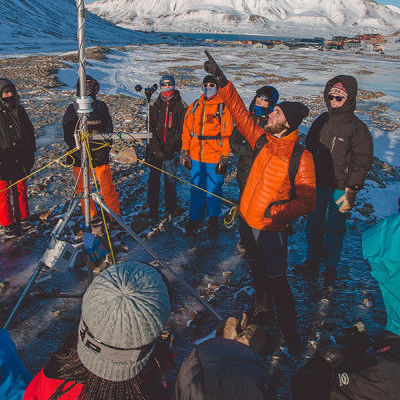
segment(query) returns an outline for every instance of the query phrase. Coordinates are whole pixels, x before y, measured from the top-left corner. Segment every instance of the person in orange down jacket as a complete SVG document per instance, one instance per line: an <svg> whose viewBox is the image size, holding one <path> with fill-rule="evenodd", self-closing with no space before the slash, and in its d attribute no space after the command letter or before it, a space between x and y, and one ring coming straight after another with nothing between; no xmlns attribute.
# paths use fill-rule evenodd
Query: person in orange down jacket
<svg viewBox="0 0 400 400"><path fill-rule="evenodd" d="M113 182L109 161L110 147L101 147L110 141L96 140L96 143L89 144L93 165L96 177L100 185L101 191L105 203L115 214L120 215L119 201L115 186ZM87 122L89 133L113 133L113 128L112 120L107 105L96 97L99 91L99 84L97 80L88 75L86 77L86 94L93 98L92 107L93 111L89 114ZM70 150L76 147L75 143L74 134L78 122L77 107L76 103L71 103L68 107L64 115L63 120L64 140L68 145ZM73 162L73 167L76 178L79 179L77 189L78 194L83 192L83 177L81 171L81 155L80 151L75 151L69 159L69 163ZM93 225L100 224L101 220L97 213L93 200L90 200L90 214ZM79 94L79 79L76 86L77 90L77 97ZM84 200L81 201L82 210L84 210Z"/></svg>
<svg viewBox="0 0 400 400"><path fill-rule="evenodd" d="M224 178L227 169L230 150L229 139L233 129L233 121L230 113L226 108L223 101L218 92L218 85L214 78L209 75L204 78L202 86L203 93L200 98L191 104L186 113L183 127L181 157L181 165L191 170L191 183L221 197ZM186 227L186 233L190 234L198 228L204 215L205 204L207 200L208 229L209 233L216 233L218 229L218 217L221 213L221 200L192 186L191 193L189 220Z"/></svg>
<svg viewBox="0 0 400 400"><path fill-rule="evenodd" d="M231 113L239 132L246 138L256 154L249 176L242 194L239 207L241 236L252 268L255 293L255 303L251 314L254 323L265 325L271 313L271 299L275 303L279 323L290 354L299 354L301 347L301 341L297 329L297 320L294 299L286 277L288 229L290 221L313 210L315 206L316 195L315 182L315 169L312 154L298 144L298 127L309 112L307 107L297 102L283 102L278 104L270 115L267 124L262 128L255 123L232 83L228 81L214 60L210 59L205 64L205 70L213 75L220 87L219 93Z"/></svg>

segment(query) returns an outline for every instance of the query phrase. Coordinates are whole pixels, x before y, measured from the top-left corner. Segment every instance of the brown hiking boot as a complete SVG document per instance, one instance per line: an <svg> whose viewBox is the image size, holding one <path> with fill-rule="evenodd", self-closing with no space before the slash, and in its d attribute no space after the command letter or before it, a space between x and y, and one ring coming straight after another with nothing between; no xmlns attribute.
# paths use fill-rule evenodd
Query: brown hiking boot
<svg viewBox="0 0 400 400"><path fill-rule="evenodd" d="M236 340L238 337L239 322L237 318L233 317L229 317L224 321L221 324L217 329L216 335L217 337L221 337L232 340Z"/></svg>
<svg viewBox="0 0 400 400"><path fill-rule="evenodd" d="M255 352L261 356L265 356L267 352L269 337L266 330L260 326L254 324L250 324L244 329L237 340L239 342L248 346Z"/></svg>

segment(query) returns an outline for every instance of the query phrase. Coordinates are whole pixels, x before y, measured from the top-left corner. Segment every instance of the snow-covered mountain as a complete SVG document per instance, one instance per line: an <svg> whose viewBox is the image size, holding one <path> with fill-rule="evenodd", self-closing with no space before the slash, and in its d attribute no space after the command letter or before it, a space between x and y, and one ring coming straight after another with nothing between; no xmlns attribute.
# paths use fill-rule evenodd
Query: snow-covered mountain
<svg viewBox="0 0 400 400"><path fill-rule="evenodd" d="M118 25L131 28L163 31L186 31L241 32L265 34L288 33L294 36L304 33L359 33L365 31L377 31L390 32L400 28L400 12L394 7L388 8L371 0L218 0L99 0L87 6L92 12Z"/></svg>
<svg viewBox="0 0 400 400"><path fill-rule="evenodd" d="M52 51L74 49L77 45L77 15L76 4L74 0L0 0L0 10L3 10L0 27L0 53L4 54L40 51ZM89 12L87 16L86 33L87 44L92 46L101 44L103 45L137 43L141 41L146 41L148 35L134 32L114 25Z"/></svg>

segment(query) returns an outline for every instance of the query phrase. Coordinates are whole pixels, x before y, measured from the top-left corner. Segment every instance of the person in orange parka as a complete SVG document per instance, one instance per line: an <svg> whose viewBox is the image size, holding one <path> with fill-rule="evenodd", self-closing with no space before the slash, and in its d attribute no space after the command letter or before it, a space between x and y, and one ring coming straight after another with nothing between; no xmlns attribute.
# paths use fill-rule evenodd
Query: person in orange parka
<svg viewBox="0 0 400 400"><path fill-rule="evenodd" d="M301 340L297 330L297 318L293 296L286 277L288 229L290 221L313 210L315 206L316 195L315 170L312 154L298 145L298 127L310 111L302 103L286 101L278 104L270 115L265 130L255 123L232 83L228 81L211 56L205 64L205 70L215 77L220 87L219 93L232 115L238 129L257 153L240 200L240 231L253 273L253 283L255 290L255 302L252 314L253 323L265 325L271 312L271 302L273 298L277 311L278 321L290 353L299 354L301 347ZM291 180L293 158L297 153L297 171Z"/></svg>
<svg viewBox="0 0 400 400"><path fill-rule="evenodd" d="M203 93L200 98L191 104L186 113L183 127L181 157L181 165L191 170L191 183L221 197L224 178L228 164L230 150L229 139L233 129L233 121L230 113L226 108L223 101L218 93L218 85L213 76L209 75L204 78L202 86ZM218 217L221 213L221 200L192 186L189 219L186 228L186 233L191 233L198 228L204 215L205 204L207 199L208 230L211 233L216 233L218 229Z"/></svg>

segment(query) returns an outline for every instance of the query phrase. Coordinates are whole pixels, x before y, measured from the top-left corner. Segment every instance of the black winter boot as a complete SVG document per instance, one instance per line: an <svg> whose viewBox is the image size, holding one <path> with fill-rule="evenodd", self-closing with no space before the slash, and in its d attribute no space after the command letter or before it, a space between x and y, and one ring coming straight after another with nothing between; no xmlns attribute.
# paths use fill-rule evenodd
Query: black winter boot
<svg viewBox="0 0 400 400"><path fill-rule="evenodd" d="M213 235L218 233L219 225L219 221L217 216L213 216L208 219L207 225L207 229L208 233Z"/></svg>
<svg viewBox="0 0 400 400"><path fill-rule="evenodd" d="M15 222L12 223L4 227L4 230L3 239L13 239L18 237L22 235L23 233L22 229L19 223Z"/></svg>

